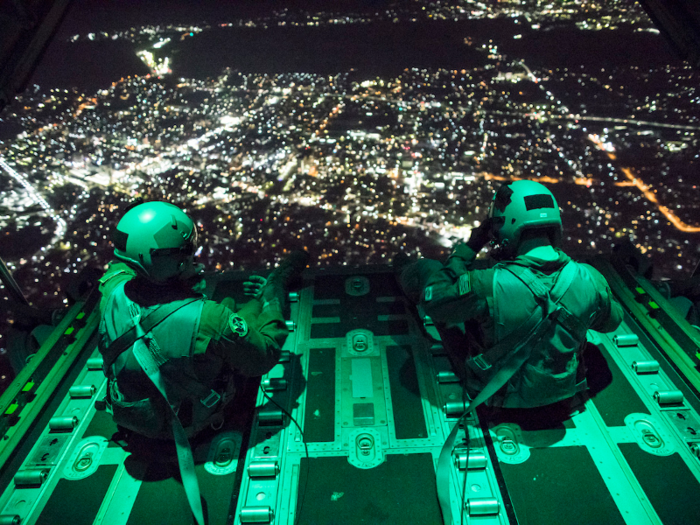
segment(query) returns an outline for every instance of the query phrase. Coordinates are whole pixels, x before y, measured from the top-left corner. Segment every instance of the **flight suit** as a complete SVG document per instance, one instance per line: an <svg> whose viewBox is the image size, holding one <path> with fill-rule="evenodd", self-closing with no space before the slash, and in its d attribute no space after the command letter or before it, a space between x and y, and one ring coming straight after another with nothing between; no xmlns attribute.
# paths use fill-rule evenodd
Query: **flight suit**
<svg viewBox="0 0 700 525"><path fill-rule="evenodd" d="M127 311L134 302L146 315L160 304L192 298L192 302L176 312L152 330L159 355L168 363L161 368L174 398L170 402L178 405L178 416L190 436L205 426L207 415L219 411L232 399L235 389L232 379L234 372L246 376L259 376L269 371L278 362L282 346L289 332L281 312L277 309L263 309L260 300L252 300L239 308L231 297L219 302L209 300L185 286L159 286L137 277L135 271L125 263L113 261L100 282L102 316L99 347L102 352L134 323L129 317L116 311ZM110 379L110 394L115 422L150 437L171 439L172 435L164 414L157 413L168 409L163 399L138 364L130 349L121 354L107 374ZM152 414L145 412L133 417L145 403ZM200 395L209 392L212 396ZM202 404L211 410L202 409Z"/></svg>
<svg viewBox="0 0 700 525"><path fill-rule="evenodd" d="M473 397L495 373L497 366L488 371L479 368L478 355L488 356L488 351L519 328L537 308L538 302L532 291L511 271L515 265L532 272L536 280L551 290L566 264L573 264L571 282L559 301L578 325L576 330L566 330L557 324L532 350L531 356L491 401L491 405L512 408L526 408L542 406L566 399L586 389L583 349L586 343L585 333L589 329L606 332L615 330L623 318L622 308L612 296L605 278L591 266L572 261L563 251L549 247L537 253L543 257L528 254L482 269L473 269L477 253L465 244L459 244L442 267L430 273L420 299L421 306L440 329L458 373L464 377L468 393Z"/></svg>

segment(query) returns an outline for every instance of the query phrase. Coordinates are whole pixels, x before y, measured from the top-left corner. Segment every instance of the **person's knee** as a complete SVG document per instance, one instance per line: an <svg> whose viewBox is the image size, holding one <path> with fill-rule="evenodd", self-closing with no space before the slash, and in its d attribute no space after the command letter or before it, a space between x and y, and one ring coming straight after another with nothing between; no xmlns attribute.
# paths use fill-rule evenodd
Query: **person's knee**
<svg viewBox="0 0 700 525"><path fill-rule="evenodd" d="M442 267L441 262L430 259L421 259L406 265L398 276L398 281L401 288L405 295L409 297L415 304L420 300L420 296L428 281L433 273Z"/></svg>

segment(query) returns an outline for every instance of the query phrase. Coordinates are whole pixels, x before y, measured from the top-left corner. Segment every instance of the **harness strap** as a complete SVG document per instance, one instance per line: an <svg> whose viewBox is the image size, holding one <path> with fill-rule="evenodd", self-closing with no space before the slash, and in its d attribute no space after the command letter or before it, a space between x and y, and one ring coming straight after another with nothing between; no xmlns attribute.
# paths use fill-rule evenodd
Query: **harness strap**
<svg viewBox="0 0 700 525"><path fill-rule="evenodd" d="M504 386L530 356L533 345L539 341L557 319L559 309L548 313L546 317L533 328L529 332L519 345L517 345L497 372L469 405L453 428L441 450L436 473L436 480L438 496L445 525L453 525L450 501L451 497L451 485L449 481L452 464L451 458L455 440L459 426L459 422Z"/></svg>
<svg viewBox="0 0 700 525"><path fill-rule="evenodd" d="M570 261L561 270L551 291L541 283L529 268L518 266L512 266L505 268L525 284L535 296L540 307L534 310L525 322L492 347L483 353L467 359L481 370L488 370L496 363L502 361L520 342L524 334L530 332L543 317L555 310L559 310L558 319L566 328L577 334L585 333L585 326L559 302L570 287L576 274L575 265Z"/></svg>
<svg viewBox="0 0 700 525"><path fill-rule="evenodd" d="M559 304L561 300L571 286L576 275L576 265L570 260L561 270L550 292L548 291L550 297L553 302ZM583 337L587 331L588 327L582 322L565 307L560 305L561 310L559 314L558 321L561 325L571 333ZM506 269L518 278L536 295L536 290L541 290L544 286L529 268L514 265Z"/></svg>
<svg viewBox="0 0 700 525"><path fill-rule="evenodd" d="M227 400L226 391L222 392L206 387L200 383L199 379L186 371L171 368L168 372L168 377L181 389L185 391L189 397L198 399L205 408L211 409L221 402ZM107 347L103 352L103 371L108 378L112 378L111 371L113 365L121 354L135 345L136 341L145 336L138 334L135 324ZM143 334L147 334L166 319L181 309L192 304L201 298L191 298L160 305L152 311L139 323L139 327ZM140 319L140 308L137 304L132 302L130 308L130 313L133 319L137 315ZM158 365L162 366L165 361L158 351L148 353L158 360ZM157 347L157 341L151 340Z"/></svg>
<svg viewBox="0 0 700 525"><path fill-rule="evenodd" d="M170 409L168 416L170 420L176 448L180 473L190 508L198 525L204 525L204 519L199 486L194 467L194 461L192 451L184 429L168 398L165 381L160 372L159 365L155 358L144 342L146 332L140 323L140 314L134 317L134 326L137 338L133 346L133 353L137 361L145 373L163 397Z"/></svg>
<svg viewBox="0 0 700 525"><path fill-rule="evenodd" d="M523 332L527 333L537 326L536 325L541 322L544 313L542 308L536 308L531 314L526 321L515 330L510 333L503 339L483 353L468 358L466 363L472 363L479 369L485 371L491 368L496 363L500 361L513 351L513 349L522 341Z"/></svg>
<svg viewBox="0 0 700 525"><path fill-rule="evenodd" d="M560 271L550 291L534 274L530 268L517 265L511 265L504 268L522 281L532 292L537 297L543 298L549 295L553 301L557 303L561 300L572 284L576 274L576 265L570 260Z"/></svg>
<svg viewBox="0 0 700 525"><path fill-rule="evenodd" d="M195 298L190 300L181 300L159 306L143 319L139 326L142 328L143 335L138 335L137 330L135 326L114 340L103 352L103 370L107 378L111 376L111 367L119 356L152 329L180 309L199 300L199 298Z"/></svg>
<svg viewBox="0 0 700 525"><path fill-rule="evenodd" d="M535 309L527 320L487 352L488 360L482 355L471 358L476 365L485 370L501 359L502 365L484 387L470 403L448 436L439 456L436 477L437 493L445 525L452 525L451 490L450 476L452 471L452 463L451 458L460 421L503 387L529 358L533 347L562 316L574 317L559 302L572 283L575 275L575 266L570 261L562 269L551 292L544 286L528 268L514 267L519 269L506 268L527 286L538 299L540 308ZM523 339L523 333L527 334Z"/></svg>

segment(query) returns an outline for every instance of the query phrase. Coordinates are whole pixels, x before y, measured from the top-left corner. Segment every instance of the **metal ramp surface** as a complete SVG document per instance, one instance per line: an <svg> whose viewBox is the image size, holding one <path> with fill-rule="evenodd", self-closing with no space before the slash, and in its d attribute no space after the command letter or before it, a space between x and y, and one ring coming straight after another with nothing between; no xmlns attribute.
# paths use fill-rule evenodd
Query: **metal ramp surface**
<svg viewBox="0 0 700 525"><path fill-rule="evenodd" d="M443 524L435 489L435 469L442 444L464 408L463 391L429 319L423 319L399 292L389 268L373 267L307 271L302 287L292 295L288 337L281 362L263 378L242 384L241 397L220 431L206 433L192 445L209 525L257 523L326 525L339 524ZM515 411L482 409L468 418L469 448L458 445L450 480L454 523L499 524L693 524L700 515L700 425L697 380L697 337L660 298L639 301L644 282L604 260L596 262L627 310L625 321L613 335L590 332L587 359L592 395L574 416L557 418L546 410ZM173 449L146 440L120 444L118 431L101 403L106 383L95 347L95 297L78 304L1 400L2 417L0 523L137 525L142 524L189 525L193 522L179 478ZM238 295L242 274L220 274L210 279L209 296ZM464 442L464 428L456 441Z"/></svg>

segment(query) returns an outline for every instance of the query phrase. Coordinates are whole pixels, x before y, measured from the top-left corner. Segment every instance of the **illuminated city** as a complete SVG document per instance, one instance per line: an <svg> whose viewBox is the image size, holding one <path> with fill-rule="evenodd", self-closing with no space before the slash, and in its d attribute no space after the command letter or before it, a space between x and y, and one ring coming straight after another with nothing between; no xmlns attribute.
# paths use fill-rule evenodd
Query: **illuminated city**
<svg viewBox="0 0 700 525"><path fill-rule="evenodd" d="M700 258L700 199L698 171L700 115L696 72L681 62L663 63L671 55L640 7L633 2L554 2L514 0L507 2L406 2L379 12L335 13L286 9L224 23L156 24L64 36L60 46L125 45L134 52L133 72L92 89L40 84L42 63L36 81L0 117L0 166L3 188L0 209L0 251L31 303L44 307L61 307L70 278L87 267L103 268L111 258L110 231L127 204L138 197L168 200L181 206L197 220L202 238L201 261L210 269L269 268L292 248L306 246L317 265L388 264L396 251L441 258L483 218L494 190L502 181L528 177L549 185L564 212L564 249L578 257L609 252L614 244L627 238L652 259L658 277L686 276ZM358 66L333 68L334 53L342 46L364 46L348 41L367 27L372 46L392 38L390 31L427 31L431 24L447 29L450 56L393 61L378 57L386 72L372 70L368 56L357 58ZM319 57L319 71L304 68L314 57L306 56L297 72L291 64L276 69L272 58L254 70L259 52L293 57L289 47L258 49L228 65L228 43L256 34L267 44L275 38L301 39L306 27L316 40L332 41L337 30L344 40L327 44L332 54ZM536 50L570 33L580 43L597 43L597 51L623 38L664 55L648 63L610 52L603 63L594 57L548 60L555 50ZM197 54L221 46L215 57Z"/></svg>

